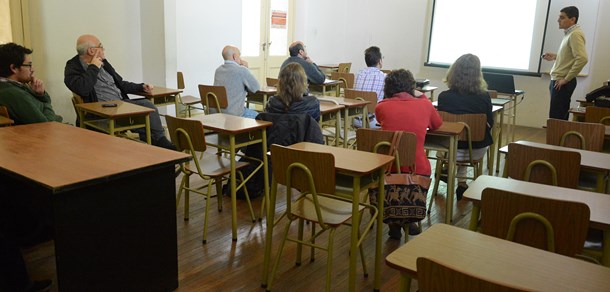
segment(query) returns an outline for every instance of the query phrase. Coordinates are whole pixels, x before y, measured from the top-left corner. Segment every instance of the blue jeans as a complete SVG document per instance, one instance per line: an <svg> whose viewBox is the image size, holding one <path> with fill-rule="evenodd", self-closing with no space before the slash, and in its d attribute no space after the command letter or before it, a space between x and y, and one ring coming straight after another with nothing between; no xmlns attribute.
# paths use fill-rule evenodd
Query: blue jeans
<svg viewBox="0 0 610 292"><path fill-rule="evenodd" d="M255 119L256 117L259 113L256 111L249 108L245 108L243 114L242 112L242 117L248 118Z"/></svg>

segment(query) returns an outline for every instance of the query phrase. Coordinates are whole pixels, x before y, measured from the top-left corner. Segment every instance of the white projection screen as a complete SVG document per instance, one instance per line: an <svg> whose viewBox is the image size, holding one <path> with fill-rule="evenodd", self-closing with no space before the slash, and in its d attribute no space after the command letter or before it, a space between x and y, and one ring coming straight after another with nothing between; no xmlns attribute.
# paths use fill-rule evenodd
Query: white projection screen
<svg viewBox="0 0 610 292"><path fill-rule="evenodd" d="M542 50L547 22L550 0L435 0L434 3L426 66L447 67L463 54L470 53L477 55L481 60L484 70L526 75L539 75Z"/></svg>

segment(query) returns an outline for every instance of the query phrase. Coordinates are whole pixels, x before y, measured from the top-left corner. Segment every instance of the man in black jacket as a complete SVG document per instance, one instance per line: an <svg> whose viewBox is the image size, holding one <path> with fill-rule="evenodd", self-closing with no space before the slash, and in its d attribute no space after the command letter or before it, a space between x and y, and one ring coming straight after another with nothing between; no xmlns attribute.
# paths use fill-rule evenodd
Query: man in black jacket
<svg viewBox="0 0 610 292"><path fill-rule="evenodd" d="M121 76L117 73L105 57L105 51L99 39L93 35L82 35L77 40L76 48L78 55L67 61L64 74L64 83L71 91L82 97L85 102L91 102L121 100L156 110L150 114L150 123L152 142L153 145L169 149L176 150L175 146L166 138L164 130L161 123L158 110L151 101L144 99L132 100L126 95L143 92L150 92L154 86L149 84L128 82L123 80ZM141 140L145 141L145 129L132 130L139 134Z"/></svg>

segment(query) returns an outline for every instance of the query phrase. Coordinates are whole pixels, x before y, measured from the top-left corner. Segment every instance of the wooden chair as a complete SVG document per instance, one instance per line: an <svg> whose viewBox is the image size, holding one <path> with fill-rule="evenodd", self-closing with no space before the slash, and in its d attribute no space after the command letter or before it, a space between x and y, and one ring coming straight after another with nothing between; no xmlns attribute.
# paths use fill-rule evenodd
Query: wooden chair
<svg viewBox="0 0 610 292"><path fill-rule="evenodd" d="M215 109L217 113L223 112L220 110L228 108L228 102L226 88L223 86L219 86L203 85L201 84L198 86L201 98L201 102L203 103L204 107L205 114L210 114L210 109Z"/></svg>
<svg viewBox="0 0 610 292"><path fill-rule="evenodd" d="M579 179L580 167L580 153L571 151L547 149L524 145L519 143L509 143L506 165L506 173L508 177L515 179L569 188L577 188Z"/></svg>
<svg viewBox="0 0 610 292"><path fill-rule="evenodd" d="M459 136L459 141L464 141L468 142L469 160L459 160L456 162L456 166L460 166L473 167L473 177L463 177L461 178L475 179L482 174L482 165L483 157L477 160L472 158L472 142L482 141L485 137L485 134L487 130L487 118L486 114L453 114L439 110L440 117L446 122L456 122L464 124L464 131ZM446 152L443 157L431 157L437 160L436 165L435 180L432 194L436 195L438 188L441 176L448 176L442 173L443 165L448 163ZM429 214L431 211L433 200L430 200L428 210Z"/></svg>
<svg viewBox="0 0 610 292"><path fill-rule="evenodd" d="M481 232L488 235L501 238L564 255L574 257L582 253L584 244L587 234L590 218L590 208L583 203L528 196L507 191L490 188L485 188L482 193L481 202Z"/></svg>
<svg viewBox="0 0 610 292"><path fill-rule="evenodd" d="M203 108L196 107L196 105L201 103L201 99L197 97L190 95L184 95L184 96L180 94L179 97L179 102L185 106L185 111L189 118L190 116L191 118L191 109L196 109L203 110ZM182 90L185 88L185 84L183 74L182 72L178 71L177 74L177 83L178 89Z"/></svg>
<svg viewBox="0 0 610 292"><path fill-rule="evenodd" d="M553 119L547 119L546 142L548 144L592 151L602 152L605 132L604 125L597 123L588 123L568 121Z"/></svg>
<svg viewBox="0 0 610 292"><path fill-rule="evenodd" d="M371 102L366 106L366 112L362 116L363 121L362 122L362 128L370 128L370 120L369 118L370 114L374 114L378 101L376 92L364 91L360 91L352 89L345 89L344 94L346 99L348 98L367 101Z"/></svg>
<svg viewBox="0 0 610 292"><path fill-rule="evenodd" d="M332 72L331 75L331 79L333 80L337 80L343 82L343 84L339 86L344 89L351 88L353 88L354 84L355 77L353 73Z"/></svg>
<svg viewBox="0 0 610 292"><path fill-rule="evenodd" d="M302 245L312 246L311 261L315 260L313 248L327 250L326 291L330 291L334 238L335 231L340 225L351 222L352 212L352 205L351 200L335 195L336 181L334 158L333 154L312 152L292 149L274 144L270 146L273 172L272 194L277 194L279 183L286 186L286 215L288 219L278 251L267 288L268 292L272 290L272 285L281 259L286 240L298 243L296 265L300 266L301 262ZM291 224L294 220L299 220L298 237L294 238L288 237ZM315 242L318 237L327 230L329 231L328 240L328 245L325 247ZM305 221L311 222L311 236L306 240L303 236L303 226ZM360 245L360 253L362 257L363 271L367 274L364 261L362 245ZM293 188L301 192L293 202L292 193ZM316 233L315 225L319 225L323 229ZM365 227L367 231L372 225L372 221ZM361 204L359 210L363 210L365 205ZM372 210L377 209L368 205ZM350 240L358 240L357 237Z"/></svg>
<svg viewBox="0 0 610 292"><path fill-rule="evenodd" d="M349 63L339 63L338 66L338 72L341 73L350 73L352 63L351 62Z"/></svg>
<svg viewBox="0 0 610 292"><path fill-rule="evenodd" d="M267 86L271 86L276 87L279 81L277 78L272 78L268 77L267 76L266 81Z"/></svg>
<svg viewBox="0 0 610 292"><path fill-rule="evenodd" d="M8 110L6 106L1 106L0 104L0 116L10 119L10 114L9 116ZM11 123L9 124L5 124L6 126L10 126L13 124Z"/></svg>
<svg viewBox="0 0 610 292"><path fill-rule="evenodd" d="M610 108L599 107L595 106L590 106L586 108L585 117L585 122L590 123L600 123L606 125L610 125Z"/></svg>
<svg viewBox="0 0 610 292"><path fill-rule="evenodd" d="M393 138L394 131L377 130L361 128L356 131L356 133L358 144L358 150L369 152L384 154L387 154ZM415 134L410 132L405 132L401 138L395 159L398 173L402 167L402 169L407 168L415 172L416 164L416 157L415 152L416 150L417 138ZM405 234L408 234L408 230L405 228ZM408 241L408 236L405 236L405 240ZM351 190L345 192L351 194ZM421 223L419 227L421 228ZM403 226L404 228L408 226Z"/></svg>
<svg viewBox="0 0 610 292"><path fill-rule="evenodd" d="M417 269L418 291L423 292L450 291L469 291L474 292L495 291L502 292L527 291L522 289L482 279L464 272L458 270L443 264L435 260L422 257L416 259Z"/></svg>
<svg viewBox="0 0 610 292"><path fill-rule="evenodd" d="M208 219L210 200L212 196L212 184L216 187L216 195L218 202L218 211L222 211L222 184L224 180L228 180L231 170L231 162L220 155L216 155L205 153L206 147L206 140L203 128L200 121L183 119L166 115L165 117L172 142L175 144L178 151L185 151L192 156L192 161L180 164L180 170L183 175L176 201L176 207L179 206L180 199L183 191L185 192L184 209L184 220L189 221L189 192L191 191L205 196L206 204L204 218L203 237L202 241L204 245L207 241L207 237ZM190 187L189 180L190 176L196 174L208 184L204 187L206 192L203 192L201 188L196 188ZM243 176L240 170L249 164L245 162L236 161L235 164L240 181L243 181ZM254 214L245 184L242 184L252 219L253 223L255 220ZM198 158L197 151L202 153ZM190 166L194 163L194 167Z"/></svg>

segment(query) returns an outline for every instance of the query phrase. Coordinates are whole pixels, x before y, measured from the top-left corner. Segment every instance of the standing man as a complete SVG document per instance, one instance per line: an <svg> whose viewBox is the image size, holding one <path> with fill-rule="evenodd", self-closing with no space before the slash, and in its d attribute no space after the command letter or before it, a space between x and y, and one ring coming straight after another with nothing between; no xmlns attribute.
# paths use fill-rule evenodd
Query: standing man
<svg viewBox="0 0 610 292"><path fill-rule="evenodd" d="M573 6L569 6L561 9L558 20L559 28L564 30L564 36L557 53L546 53L542 56L544 60L551 61L556 60L550 72L551 80L549 89L551 98L550 105L549 118L568 120L569 110L572 95L576 87L577 83L576 77L587 63L588 59L585 47L585 40L584 33L577 23L579 15L579 11L577 7Z"/></svg>
<svg viewBox="0 0 610 292"><path fill-rule="evenodd" d="M297 63L301 65L306 73L309 84L319 85L324 83L326 76L321 70L311 59L308 55L306 50L306 46L300 41L292 43L289 47L289 51L290 57L284 61L281 67L280 71L290 63Z"/></svg>
<svg viewBox="0 0 610 292"><path fill-rule="evenodd" d="M248 92L256 92L260 89L260 85L248 68L248 64L245 60L241 59L241 54L239 49L234 46L226 45L222 51L222 56L224 60L224 64L218 67L215 72L214 81L214 86L224 86L227 92L228 106L224 113L254 119L259 113L245 106L246 96Z"/></svg>
<svg viewBox="0 0 610 292"><path fill-rule="evenodd" d="M92 102L120 100L153 109L155 111L150 114L150 124L152 144L156 146L168 149L175 150L175 146L166 138L164 130L161 123L158 110L154 104L147 99L142 99L132 100L126 95L144 92L151 92L153 88L151 84L135 83L124 81L111 65L105 57L105 50L99 39L93 35L82 35L77 39L76 48L78 54L71 59L67 61L64 73L64 83L71 91L82 97L85 102ZM144 129L131 130L138 133L142 141L146 141L146 134Z"/></svg>
<svg viewBox="0 0 610 292"><path fill-rule="evenodd" d="M34 71L31 56L32 50L14 43L0 44L0 105L7 107L10 116L15 122L15 124L27 124L54 121L61 122L63 117L56 115L52 107L50 97L46 91L43 81L34 77Z"/></svg>
<svg viewBox="0 0 610 292"><path fill-rule="evenodd" d="M384 92L383 91L386 74L381 71L383 58L379 48L375 46L371 46L365 50L365 62L368 68L361 69L357 74L354 89L361 91L372 91L377 93L378 102L382 100L384 96Z"/></svg>

